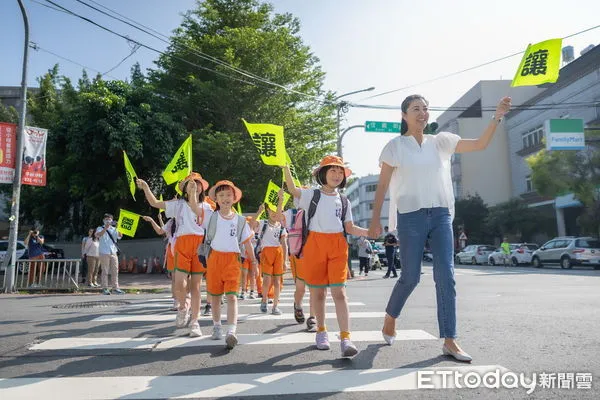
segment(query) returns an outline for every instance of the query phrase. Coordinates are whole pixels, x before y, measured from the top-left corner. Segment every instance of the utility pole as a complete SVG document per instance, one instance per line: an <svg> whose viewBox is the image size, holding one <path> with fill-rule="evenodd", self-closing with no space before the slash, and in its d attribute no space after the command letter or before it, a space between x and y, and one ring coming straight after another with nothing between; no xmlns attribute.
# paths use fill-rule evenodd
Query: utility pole
<svg viewBox="0 0 600 400"><path fill-rule="evenodd" d="M17 0L21 11L24 24L24 46L22 72L22 80L21 85L19 125L17 131L17 153L15 159L15 173L13 183L13 192L11 202L11 210L9 218L10 224L10 229L8 247L4 260L5 274L5 285L4 289L5 293L11 293L15 291L16 254L16 248L18 232L20 196L23 152L23 144L25 132L27 92L27 73L29 38L29 24L27 12L22 0Z"/></svg>

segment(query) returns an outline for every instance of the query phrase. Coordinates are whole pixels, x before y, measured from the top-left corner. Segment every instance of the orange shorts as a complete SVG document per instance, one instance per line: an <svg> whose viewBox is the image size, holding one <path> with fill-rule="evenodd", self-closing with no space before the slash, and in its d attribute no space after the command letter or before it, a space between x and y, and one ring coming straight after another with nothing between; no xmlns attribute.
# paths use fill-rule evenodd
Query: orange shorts
<svg viewBox="0 0 600 400"><path fill-rule="evenodd" d="M274 276L283 276L283 265L284 259L283 250L281 246L276 247L266 247L261 250L260 256L260 260L261 272L263 275Z"/></svg>
<svg viewBox="0 0 600 400"><path fill-rule="evenodd" d="M173 272L174 268L174 256L172 252L171 251L171 245L169 242L166 247L165 257L166 259L166 267L169 272Z"/></svg>
<svg viewBox="0 0 600 400"><path fill-rule="evenodd" d="M310 231L303 251L303 259L302 278L309 287L320 288L336 286L345 286L347 277L348 251L348 246L343 233L323 233Z"/></svg>
<svg viewBox="0 0 600 400"><path fill-rule="evenodd" d="M185 236L178 237L175 244L174 269L176 271L180 271L189 274L202 274L206 273L206 269L199 259L197 252L199 246L203 240L203 236L193 235L183 235Z"/></svg>
<svg viewBox="0 0 600 400"><path fill-rule="evenodd" d="M227 252L220 252L213 249L210 253L207 263L208 265L206 278L207 284L207 292L214 296L219 296L223 294L232 294L237 296L240 285L240 277L241 259L239 253Z"/></svg>
<svg viewBox="0 0 600 400"><path fill-rule="evenodd" d="M298 259L296 256L290 255L289 260L290 258L290 266L293 278L295 279L304 280L302 277L302 259Z"/></svg>

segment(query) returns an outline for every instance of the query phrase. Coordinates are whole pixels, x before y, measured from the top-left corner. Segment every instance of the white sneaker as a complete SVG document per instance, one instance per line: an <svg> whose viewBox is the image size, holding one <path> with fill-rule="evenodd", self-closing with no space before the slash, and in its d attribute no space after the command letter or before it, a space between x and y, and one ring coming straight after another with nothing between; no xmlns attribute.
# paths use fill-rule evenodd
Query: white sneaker
<svg viewBox="0 0 600 400"><path fill-rule="evenodd" d="M248 298L251 299L255 299L258 297L253 293L255 292L251 292Z"/></svg>
<svg viewBox="0 0 600 400"><path fill-rule="evenodd" d="M228 332L225 340L227 349L231 350L232 349L238 344L238 339L235 333L233 332Z"/></svg>
<svg viewBox="0 0 600 400"><path fill-rule="evenodd" d="M177 314L176 321L176 327L178 328L182 328L188 325L190 318L189 311L186 309L182 310L179 310Z"/></svg>
<svg viewBox="0 0 600 400"><path fill-rule="evenodd" d="M222 334L223 336L222 329L222 325L214 325L213 330L211 337L212 340L218 340L222 339Z"/></svg>
<svg viewBox="0 0 600 400"><path fill-rule="evenodd" d="M202 336L201 328L200 327L198 321L194 321L190 326L190 337L198 337Z"/></svg>
<svg viewBox="0 0 600 400"><path fill-rule="evenodd" d="M243 292L241 292L239 296L240 301L241 300L245 300L246 298L245 293Z"/></svg>

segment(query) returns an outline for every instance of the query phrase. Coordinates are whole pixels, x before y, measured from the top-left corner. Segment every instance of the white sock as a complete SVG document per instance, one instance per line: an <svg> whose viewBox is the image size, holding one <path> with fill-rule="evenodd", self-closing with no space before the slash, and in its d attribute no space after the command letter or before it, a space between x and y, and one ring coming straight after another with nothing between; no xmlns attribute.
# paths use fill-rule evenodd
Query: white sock
<svg viewBox="0 0 600 400"><path fill-rule="evenodd" d="M237 325L235 324L231 324L233 325L229 325L228 332L228 334L235 334L236 332Z"/></svg>

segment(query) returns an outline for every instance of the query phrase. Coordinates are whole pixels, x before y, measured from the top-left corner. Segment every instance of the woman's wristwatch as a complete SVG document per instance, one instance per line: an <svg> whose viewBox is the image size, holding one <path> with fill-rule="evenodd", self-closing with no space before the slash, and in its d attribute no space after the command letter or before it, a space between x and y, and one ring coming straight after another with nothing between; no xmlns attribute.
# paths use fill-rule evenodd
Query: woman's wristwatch
<svg viewBox="0 0 600 400"><path fill-rule="evenodd" d="M496 117L495 113L493 116L492 114L492 121L494 121L497 123L495 124L499 124L503 121L503 117L497 118Z"/></svg>

